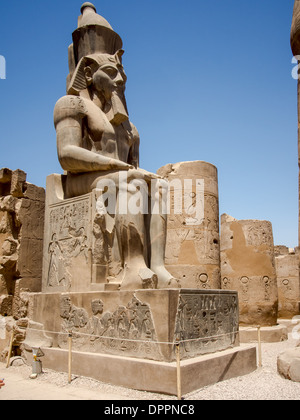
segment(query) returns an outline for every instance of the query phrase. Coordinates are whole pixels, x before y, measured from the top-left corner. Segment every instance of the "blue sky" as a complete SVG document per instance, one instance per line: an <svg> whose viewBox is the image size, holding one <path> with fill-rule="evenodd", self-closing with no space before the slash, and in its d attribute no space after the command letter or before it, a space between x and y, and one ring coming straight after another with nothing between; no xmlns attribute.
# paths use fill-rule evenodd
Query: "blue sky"
<svg viewBox="0 0 300 420"><path fill-rule="evenodd" d="M123 40L125 52L123 61L128 78L126 96L131 120L138 128L141 138L141 167L154 172L164 164L190 160L204 160L218 167L219 181L220 214L227 213L238 219L259 219L272 221L275 243L295 247L298 242L297 83L290 75L294 66L289 41L294 0L184 0L126 0L94 0L97 12L106 18ZM55 130L53 124L53 109L57 100L65 94L65 81L68 73L67 48L72 41L71 34L76 27L82 1L68 0L36 1L32 0L8 2L2 0L0 6L0 53L6 60L6 80L0 80L1 111L0 116L0 167L19 168L27 172L27 181L43 187L49 174L62 172L57 159Z"/></svg>

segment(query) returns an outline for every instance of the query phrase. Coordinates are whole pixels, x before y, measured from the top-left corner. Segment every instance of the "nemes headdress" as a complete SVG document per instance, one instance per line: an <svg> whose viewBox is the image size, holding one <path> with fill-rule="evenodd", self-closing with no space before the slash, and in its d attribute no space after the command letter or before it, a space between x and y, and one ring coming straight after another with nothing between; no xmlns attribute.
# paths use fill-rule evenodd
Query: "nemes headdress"
<svg viewBox="0 0 300 420"><path fill-rule="evenodd" d="M92 65L90 64L95 64L99 68L104 65L108 63L112 63L118 66L122 66L122 62L121 58L124 52L123 50L118 50L114 55L104 54L100 54L98 53L82 57L74 72L71 80L68 84L67 93L71 95L79 95L80 91L81 91L87 88L87 83L84 71L85 67Z"/></svg>
<svg viewBox="0 0 300 420"><path fill-rule="evenodd" d="M87 60L93 61L100 66L108 61L113 60L117 63L121 63L121 58L124 52L122 49L122 40L118 34L114 31L109 23L101 16L97 14L95 6L91 3L87 2L81 6L81 15L78 19L78 27L73 33L73 43L69 47L69 74L67 80L67 93L76 95L81 90L85 88L85 83L83 70L86 64Z"/></svg>

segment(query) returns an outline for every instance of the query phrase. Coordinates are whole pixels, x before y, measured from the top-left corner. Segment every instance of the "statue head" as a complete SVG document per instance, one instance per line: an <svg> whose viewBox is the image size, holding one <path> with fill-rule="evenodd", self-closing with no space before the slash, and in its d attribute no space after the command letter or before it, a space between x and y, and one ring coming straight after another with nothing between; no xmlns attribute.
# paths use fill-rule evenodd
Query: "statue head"
<svg viewBox="0 0 300 420"><path fill-rule="evenodd" d="M124 94L126 79L125 73L122 64L122 56L124 52L122 49L122 41L120 37L106 20L96 12L96 8L92 3L86 2L81 6L81 15L78 19L78 27L72 34L73 42L69 47L68 51L69 55L69 68L70 72L67 79L67 93L71 95L85 95L84 91L87 91L92 99L96 94L100 100L103 110L112 124L118 125L129 119Z"/></svg>
<svg viewBox="0 0 300 420"><path fill-rule="evenodd" d="M84 91L88 91L91 99L95 95L100 99L103 106L103 111L107 114L111 123L118 125L128 119L128 113L126 105L124 92L127 78L121 60L124 51L119 49L114 55L103 53L98 53L86 56L81 59L76 68L69 86L68 94L79 95Z"/></svg>

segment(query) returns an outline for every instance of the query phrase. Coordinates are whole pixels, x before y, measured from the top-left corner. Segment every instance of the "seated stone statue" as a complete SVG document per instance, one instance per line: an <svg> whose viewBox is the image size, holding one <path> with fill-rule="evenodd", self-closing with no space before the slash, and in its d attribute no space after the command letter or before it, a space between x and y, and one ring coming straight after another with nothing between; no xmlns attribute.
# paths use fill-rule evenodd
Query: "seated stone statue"
<svg viewBox="0 0 300 420"><path fill-rule="evenodd" d="M166 236L166 213L163 209L165 197L162 191L166 186L165 181L158 176L139 168L139 135L137 129L129 120L124 94L126 77L122 63L123 50L120 49L113 54L95 52L82 57L77 64L68 88L68 95L61 98L55 106L54 119L57 135L58 156L62 167L66 172L65 198L71 198L92 192L104 180L111 180L116 187L117 194L114 218L115 227L124 273L121 289L130 290L141 288L161 288L178 287L178 282L166 269L164 263ZM151 198L151 203L161 210L151 214L151 209L147 212L131 212L128 205L131 195L144 188L148 186L148 193L139 195L148 201L150 190L155 191ZM128 203L119 203L121 196L120 191L126 191ZM93 9L89 6L89 14ZM123 207L122 213L118 210Z"/></svg>

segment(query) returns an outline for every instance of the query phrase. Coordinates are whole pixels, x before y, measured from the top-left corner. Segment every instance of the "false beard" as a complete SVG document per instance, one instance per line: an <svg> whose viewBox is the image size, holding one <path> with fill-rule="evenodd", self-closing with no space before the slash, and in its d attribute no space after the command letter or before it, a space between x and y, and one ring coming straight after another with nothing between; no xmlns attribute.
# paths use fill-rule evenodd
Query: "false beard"
<svg viewBox="0 0 300 420"><path fill-rule="evenodd" d="M115 125L119 125L129 119L129 117L125 100L124 93L122 92L116 91L112 93L111 102L111 104L110 108L107 113L107 116L111 124Z"/></svg>

